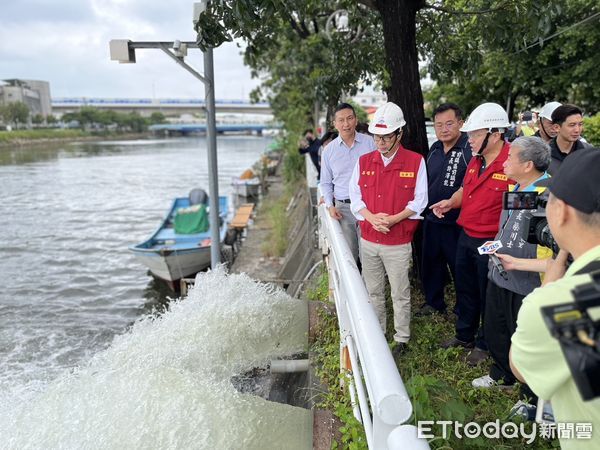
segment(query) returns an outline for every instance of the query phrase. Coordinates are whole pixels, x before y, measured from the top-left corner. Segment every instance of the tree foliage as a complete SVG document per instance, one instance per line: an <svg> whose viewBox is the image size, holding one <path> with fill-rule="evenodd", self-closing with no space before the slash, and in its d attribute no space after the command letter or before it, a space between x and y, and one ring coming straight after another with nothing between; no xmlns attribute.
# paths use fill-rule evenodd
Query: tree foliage
<svg viewBox="0 0 600 450"><path fill-rule="evenodd" d="M288 129L297 130L312 122L315 100L330 108L345 94L353 95L362 83L379 83L390 99L402 107L408 120L404 140L421 152L426 144L423 103L419 75L419 64L424 64L438 86L427 96L432 102L456 99L467 112L484 101L494 101L512 108L515 104L532 103L541 104L550 99L574 101L591 111L598 111L599 85L594 65L600 27L589 17L598 16L598 0L551 0L541 3L536 0L388 0L335 1L300 0L293 2L281 0L213 1L197 23L198 41L201 47L215 47L228 40L241 39L246 42L245 61L263 81L261 88L254 93L254 98L270 101L277 117L283 121ZM354 33L326 33L328 26L332 29L331 12L346 9ZM585 24L571 28L582 20ZM357 39L357 28L362 31Z"/></svg>
<svg viewBox="0 0 600 450"><path fill-rule="evenodd" d="M30 113L29 107L25 103L21 102L10 102L0 107L0 115L5 122L10 124L14 124L17 129L21 123L22 124L27 123Z"/></svg>
<svg viewBox="0 0 600 450"><path fill-rule="evenodd" d="M96 107L82 107L78 112L67 113L62 116L62 121L66 123L77 121L82 130L94 129L103 129L109 127L116 127L117 130L127 130L137 132L142 132L146 130L149 125L156 123L162 123L166 120L162 113L154 113L148 118L141 116L137 112L127 113L121 113L110 110L101 110Z"/></svg>
<svg viewBox="0 0 600 450"><path fill-rule="evenodd" d="M276 116L283 121L288 129L296 131L316 122L313 113L316 102L329 111L328 118L343 94L353 95L359 90L359 82L372 83L376 72L384 66L381 53L373 52L372 39L376 36L381 36L375 16L365 7L350 1L341 2L309 0L295 2L251 0L243 2L231 1L213 2L208 12L200 17L198 41L201 46L217 46L225 41L241 38L246 41L245 62L253 69L253 75L263 80L262 87L251 94L254 100L264 99L270 102ZM346 7L351 22L362 29L360 36L355 33L327 33L327 28L336 27L329 18L335 10Z"/></svg>
<svg viewBox="0 0 600 450"><path fill-rule="evenodd" d="M455 101L468 111L483 101L494 101L508 107L510 114L514 108L527 109L554 100L578 104L591 113L600 110L600 74L596 68L597 50L600 46L600 8L596 0L552 0L543 3L518 0L501 3L496 13L475 16L468 19L432 10L420 31L423 54L430 55L427 59L429 72L438 83L426 96L432 104L447 100ZM471 1L468 8L482 8L487 2ZM452 4L458 8L462 0L444 1L445 6ZM431 39L441 33L445 39Z"/></svg>

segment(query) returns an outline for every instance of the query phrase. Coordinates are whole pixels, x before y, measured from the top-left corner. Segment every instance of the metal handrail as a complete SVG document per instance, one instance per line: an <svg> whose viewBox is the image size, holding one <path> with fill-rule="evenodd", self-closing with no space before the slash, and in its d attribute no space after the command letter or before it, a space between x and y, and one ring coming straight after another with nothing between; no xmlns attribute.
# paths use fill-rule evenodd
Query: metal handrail
<svg viewBox="0 0 600 450"><path fill-rule="evenodd" d="M373 307L369 302L367 290L342 232L339 222L331 217L324 205L319 205L319 238L321 251L327 256L330 285L330 292L334 299L340 328L340 349L341 361L347 350L349 355L351 364L351 381L349 385L354 401L358 398L359 408L354 407L355 416L364 426L369 448L376 449L430 449L426 440L417 438L416 427L409 425L403 425L411 416L413 408ZM367 396L363 395L366 387Z"/></svg>

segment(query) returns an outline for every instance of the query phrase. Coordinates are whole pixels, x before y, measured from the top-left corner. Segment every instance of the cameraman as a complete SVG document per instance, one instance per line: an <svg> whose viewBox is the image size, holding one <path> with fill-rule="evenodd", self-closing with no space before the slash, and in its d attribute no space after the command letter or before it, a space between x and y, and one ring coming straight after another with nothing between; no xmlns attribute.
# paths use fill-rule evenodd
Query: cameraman
<svg viewBox="0 0 600 450"><path fill-rule="evenodd" d="M549 265L542 287L534 291L525 298L518 315L517 328L513 336L510 358L511 368L516 378L526 383L539 397L551 401L557 423L592 423L593 428L591 440L560 439L562 448L600 448L600 398L584 402L581 398L561 349L559 342L552 337L543 320L540 307L572 301L571 288L590 282L589 273L600 269L600 174L600 152L592 150L583 150L574 153L565 160L555 177L549 179L550 196L547 206L547 219L554 238L562 250L555 261ZM566 271L567 253L572 255L574 261Z"/></svg>

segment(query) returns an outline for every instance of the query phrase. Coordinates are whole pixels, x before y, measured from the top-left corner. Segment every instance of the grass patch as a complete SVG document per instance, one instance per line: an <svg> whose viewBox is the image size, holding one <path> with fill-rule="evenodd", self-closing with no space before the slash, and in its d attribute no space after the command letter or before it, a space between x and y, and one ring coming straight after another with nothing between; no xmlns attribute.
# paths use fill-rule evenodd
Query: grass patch
<svg viewBox="0 0 600 450"><path fill-rule="evenodd" d="M334 442L333 448L339 448L356 450L368 448L366 438L362 424L354 417L348 392L345 386L347 382L346 374L340 371L340 360L339 351L340 334L336 315L323 309L319 311L320 321L315 341L311 347L311 352L314 357L313 361L317 375L322 384L327 387L327 392L323 393L318 400L317 406L322 409L330 410L339 418L343 425L339 430L341 436L339 442ZM307 291L307 297L311 300L329 303L329 286L327 272L323 269L314 286Z"/></svg>
<svg viewBox="0 0 600 450"><path fill-rule="evenodd" d="M73 129L35 129L31 130L0 131L0 143L6 142L6 143L14 141L23 140L48 139L67 139L91 136L91 133Z"/></svg>
<svg viewBox="0 0 600 450"><path fill-rule="evenodd" d="M286 182L283 194L278 197L268 196L260 206L260 215L266 218L267 223L270 229L269 236L262 245L262 251L265 257L283 257L286 251L289 243L289 232L291 223L290 218L286 210L294 194L301 189L302 180L297 180L294 182Z"/></svg>
<svg viewBox="0 0 600 450"><path fill-rule="evenodd" d="M286 209L289 199L286 195L276 198L267 198L260 208L260 214L265 217L270 228L270 237L262 243L262 251L265 256L270 257L275 256L280 257L284 255L287 248L288 241L287 238L289 226L289 219L286 213Z"/></svg>
<svg viewBox="0 0 600 450"><path fill-rule="evenodd" d="M441 349L438 343L454 335L454 323L446 317L430 316L426 317L413 317L411 321L411 340L407 351L398 363L400 372L412 402L414 411L409 423L416 425L418 420L450 420L464 423L475 422L481 426L498 419L502 423L507 421L510 409L518 399L518 390L488 389L475 389L470 385L473 379L488 373L489 366L485 365L472 369L464 362L460 349ZM343 421L341 448L358 449L366 448L366 440L362 427L352 414L348 391L340 387L339 350L339 332L336 316L323 313L323 322L326 326L322 327L312 350L316 357L317 373L323 383L329 387L329 392L323 396L320 407L332 410ZM538 438L530 445L521 439L489 439L483 436L474 439L458 438L452 433L447 440L442 439L441 426L432 430L437 437L429 443L432 449L548 449L559 448L558 441L548 441ZM324 271L314 288L308 292L309 298L328 302L327 275ZM413 313L424 302L422 293L414 288L412 294ZM391 315L391 300L388 309L388 343L393 335L393 321ZM532 423L525 423L526 431L531 433ZM446 298L454 298L451 288ZM517 424L519 419L510 419Z"/></svg>

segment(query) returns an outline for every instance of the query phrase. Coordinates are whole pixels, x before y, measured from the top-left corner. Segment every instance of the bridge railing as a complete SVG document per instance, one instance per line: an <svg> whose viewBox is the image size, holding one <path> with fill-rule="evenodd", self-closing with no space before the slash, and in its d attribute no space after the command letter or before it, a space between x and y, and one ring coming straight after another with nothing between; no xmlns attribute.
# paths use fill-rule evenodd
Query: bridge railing
<svg viewBox="0 0 600 450"><path fill-rule="evenodd" d="M319 244L326 259L329 277L330 293L335 302L340 330L340 352L341 370L348 369L348 387L355 417L363 424L369 449L430 449L426 440L417 438L417 430L415 426L406 424L414 410L374 310L368 300L368 294L349 247L343 235L339 222L331 217L324 205L319 205Z"/></svg>

